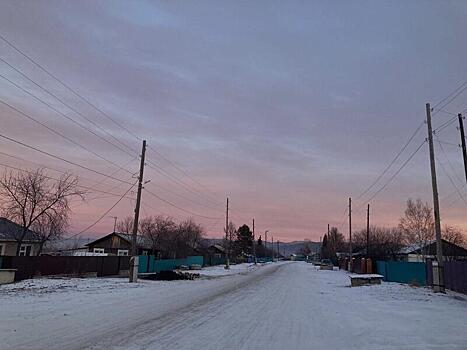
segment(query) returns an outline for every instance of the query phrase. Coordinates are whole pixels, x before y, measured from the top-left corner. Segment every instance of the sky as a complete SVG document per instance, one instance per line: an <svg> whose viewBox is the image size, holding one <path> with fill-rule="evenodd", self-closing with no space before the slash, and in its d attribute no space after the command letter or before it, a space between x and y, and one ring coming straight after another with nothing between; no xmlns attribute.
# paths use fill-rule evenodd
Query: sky
<svg viewBox="0 0 467 350"><path fill-rule="evenodd" d="M229 196L232 221L238 226L255 220L257 236L267 230L278 240L319 240L329 224L348 234L346 210L349 196L353 198L352 223L354 231L365 227L367 201L381 188L427 138L426 125L422 126L395 164L366 195L358 196L376 180L425 118L425 103L435 105L467 80L467 47L464 43L467 30L467 3L463 1L85 1L1 1L0 6L0 35L70 88L51 77L0 39L0 110L1 134L118 179L112 179L32 150L0 137L0 171L8 171L5 165L31 170L42 166L53 177L65 171L79 176L80 184L109 194L88 191L85 202L74 200L70 235L81 231L97 221L135 182L142 139L146 139L148 144L142 199L142 215L169 215L179 220L191 217L204 226L210 237L221 237L225 220L225 200ZM437 134L442 144L435 142L442 223L467 229L467 192L457 123L451 123ZM432 204L428 146L426 142L394 179L371 200L371 224L389 227L397 225L408 198L419 198ZM133 215L135 186L115 207L81 236L96 237L113 231L113 217ZM467 108L467 90L433 116L434 129ZM10 106L39 121L41 125L14 110Z"/></svg>

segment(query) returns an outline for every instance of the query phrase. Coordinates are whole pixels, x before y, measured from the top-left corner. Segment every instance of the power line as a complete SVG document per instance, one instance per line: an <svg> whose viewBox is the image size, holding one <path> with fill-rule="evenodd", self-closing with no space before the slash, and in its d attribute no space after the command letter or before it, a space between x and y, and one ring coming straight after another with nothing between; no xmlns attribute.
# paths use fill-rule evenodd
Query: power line
<svg viewBox="0 0 467 350"><path fill-rule="evenodd" d="M443 171L448 178L452 185L456 190L457 193L464 203L467 205L467 201L463 196L460 190L455 183L452 178L447 171L443 164L443 163L438 160L439 165L440 164Z"/></svg>
<svg viewBox="0 0 467 350"><path fill-rule="evenodd" d="M87 99L81 95L75 90L61 80L55 75L48 70L43 66L33 59L23 51L16 46L10 41L5 38L4 36L0 35L0 38L12 48L16 51L22 55L37 67L54 79L80 99L110 120L122 129L134 137L138 140L142 139L134 134L127 128L118 122ZM84 118L97 127L98 127L118 142L122 144L133 152L135 152L134 150L118 140L104 129L100 128L99 126L89 119L84 116L79 112L75 109L61 100L55 95L50 92L51 91L46 90L50 95L54 97L64 104L69 108ZM155 151L164 159L169 162L180 171L182 172L193 181L199 185L204 186L198 182L189 175L183 170L165 157L159 152ZM2 61L30 81L33 81L22 72L17 69L6 61L0 58ZM44 88L36 83L32 82L37 86L44 90ZM219 201L215 204L219 205Z"/></svg>
<svg viewBox="0 0 467 350"><path fill-rule="evenodd" d="M370 202L389 185L389 184L402 170L412 159L415 155L422 147L426 141L425 139L419 146L409 157L402 165L388 180L374 195L369 198L367 202Z"/></svg>
<svg viewBox="0 0 467 350"><path fill-rule="evenodd" d="M169 205L173 207L191 215L203 218L216 220L217 219L220 217L211 217L203 215L198 214L191 211L183 208L174 204L167 200L159 196L152 192L147 189L144 191L150 194L156 198Z"/></svg>
<svg viewBox="0 0 467 350"><path fill-rule="evenodd" d="M465 181L464 180L459 178L456 171L455 171L454 167L446 153L442 144L439 139L437 135L435 133L435 136L442 152L445 158L448 162L448 164L454 174L454 175L461 183Z"/></svg>
<svg viewBox="0 0 467 350"><path fill-rule="evenodd" d="M8 107L24 117L32 121L45 128L51 132L61 137L75 145L79 147L101 159L117 167L118 169L119 165L112 161L104 157L83 145L77 142L58 131L48 126L44 123L36 119L30 115L22 111L7 103L0 99L0 103ZM124 169L130 173L128 170Z"/></svg>
<svg viewBox="0 0 467 350"><path fill-rule="evenodd" d="M130 153L126 150L102 137L83 125L72 118L58 111L49 104L48 104L23 88L3 76L2 77L7 80L21 90L39 100L50 108L59 113L64 117L72 122L76 124L88 132L108 143L115 147L121 151L131 156L138 153L137 152L118 139L113 135L102 127L89 118L84 115L62 99L55 94L38 83L29 77L24 73L2 58L0 56L0 61L7 65L16 72L50 96L75 113L87 121L102 132L106 134L117 142L134 153Z"/></svg>
<svg viewBox="0 0 467 350"><path fill-rule="evenodd" d="M136 185L137 181L136 182L132 184L130 188L128 188L124 194L107 210L92 224L87 227L79 232L68 237L63 240L68 240L81 234L95 226L98 223L106 216L110 213L110 211L118 205L132 189L135 185Z"/></svg>
<svg viewBox="0 0 467 350"><path fill-rule="evenodd" d="M156 150L152 148L151 148L157 155L167 162L172 165L172 167L176 169L187 177L192 181L203 189L215 195L215 193L211 191L211 190L195 179L190 175L183 169L174 162L170 160L162 154ZM224 205L224 204L220 202L216 202L219 203L217 204Z"/></svg>
<svg viewBox="0 0 467 350"><path fill-rule="evenodd" d="M433 105L433 110L437 109L438 111L443 109L444 108L460 95L461 93L467 89L467 80L460 85L451 93L439 102L434 106ZM450 100L447 102L439 108L437 108L438 106L448 99ZM432 114L436 114L437 113L436 111ZM450 97L453 96L452 98Z"/></svg>
<svg viewBox="0 0 467 350"><path fill-rule="evenodd" d="M17 52L19 53L41 70L61 84L64 87L71 92L76 96L110 120L116 125L120 127L121 129L126 131L127 133L135 138L139 141L141 138L136 135L124 126L115 120L81 95L75 90L68 85L63 82L63 81L53 74L43 66L29 56L21 50L10 41L6 39L3 35L0 34L0 39L1 39Z"/></svg>
<svg viewBox="0 0 467 350"><path fill-rule="evenodd" d="M0 133L0 137L17 144L22 145L22 146L33 150L51 157L65 162L83 169L97 174L111 179L122 183L130 184L132 184L128 182L112 176L108 175L96 170L80 164L76 163L53 154L39 149L35 147L14 139L1 134Z"/></svg>
<svg viewBox="0 0 467 350"><path fill-rule="evenodd" d="M120 194L113 193L109 191L100 190L89 186L81 185L78 184L77 187L85 189L94 192L105 194L107 194L114 197L118 196L122 195ZM0 163L0 166L27 173L32 174L34 173L31 171L20 168L3 163ZM51 180L58 181L59 181L59 179L46 175L44 177ZM60 171L46 167L44 167L45 169L54 170L60 173ZM61 172L62 174L68 174L65 172Z"/></svg>
<svg viewBox="0 0 467 350"><path fill-rule="evenodd" d="M424 122L422 122L416 129L409 138L408 140L401 149L396 155L390 163L383 171L375 180L371 185L364 190L361 194L356 197L356 200L359 200L361 198L372 189L394 164L399 158L409 145L420 130L424 124Z"/></svg>

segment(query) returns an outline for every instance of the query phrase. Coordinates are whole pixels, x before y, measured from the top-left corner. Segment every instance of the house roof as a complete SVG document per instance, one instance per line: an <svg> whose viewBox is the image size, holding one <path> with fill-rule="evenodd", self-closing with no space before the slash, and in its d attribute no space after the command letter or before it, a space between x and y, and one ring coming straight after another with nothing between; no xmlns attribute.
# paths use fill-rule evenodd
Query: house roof
<svg viewBox="0 0 467 350"><path fill-rule="evenodd" d="M404 255L411 254L420 254L422 250L426 250L427 255L432 255L436 254L436 240L431 240L425 243L423 242L414 244L404 247L400 250L399 250L398 254ZM443 255L448 255L467 256L467 249L452 243L443 239L442 238Z"/></svg>
<svg viewBox="0 0 467 350"><path fill-rule="evenodd" d="M5 218L1 217L0 220L0 240L7 241L14 241L21 234L22 230L22 226L15 223ZM28 241L38 241L36 237L34 232L30 230L27 230L26 234L23 240Z"/></svg>
<svg viewBox="0 0 467 350"><path fill-rule="evenodd" d="M112 235L115 235L126 241L131 244L132 240L132 234L117 232L113 232L111 233L106 235L93 241L86 244L84 245L86 246L90 246L95 244L101 241L106 239ZM137 246L140 248L146 249L150 249L152 248L152 244L150 240L146 237L141 235L137 235Z"/></svg>
<svg viewBox="0 0 467 350"><path fill-rule="evenodd" d="M211 247L221 252L221 253L225 253L225 248L218 244L215 244L211 245Z"/></svg>

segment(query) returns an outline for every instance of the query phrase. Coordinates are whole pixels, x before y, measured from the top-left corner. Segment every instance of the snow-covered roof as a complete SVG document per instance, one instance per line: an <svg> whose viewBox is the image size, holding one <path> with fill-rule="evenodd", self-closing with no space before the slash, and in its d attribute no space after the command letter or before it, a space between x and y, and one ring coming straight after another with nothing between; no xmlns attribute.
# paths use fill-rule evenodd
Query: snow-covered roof
<svg viewBox="0 0 467 350"><path fill-rule="evenodd" d="M437 242L434 240L429 240L431 241L424 242L420 242L409 245L404 247L400 249L398 253L401 254L408 254L413 253L430 245L435 242Z"/></svg>

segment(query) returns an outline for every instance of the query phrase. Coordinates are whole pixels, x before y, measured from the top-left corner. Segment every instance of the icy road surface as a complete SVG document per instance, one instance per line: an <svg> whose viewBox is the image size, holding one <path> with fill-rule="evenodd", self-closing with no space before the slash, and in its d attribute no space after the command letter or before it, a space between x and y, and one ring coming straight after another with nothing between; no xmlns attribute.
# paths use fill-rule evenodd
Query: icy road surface
<svg viewBox="0 0 467 350"><path fill-rule="evenodd" d="M25 281L18 284L0 287L0 349L277 349L467 349L467 297L453 293L442 295L434 294L428 289L390 283L374 286L350 288L347 273L339 271L319 271L310 264L296 262L269 264L257 268L238 266L236 274L223 276L221 270L211 274L216 276L193 281L156 282L146 281L131 285L120 279L53 280L49 279Z"/></svg>

